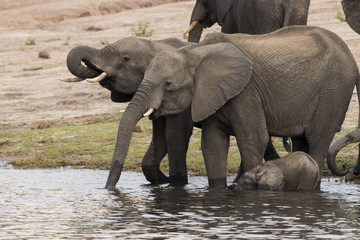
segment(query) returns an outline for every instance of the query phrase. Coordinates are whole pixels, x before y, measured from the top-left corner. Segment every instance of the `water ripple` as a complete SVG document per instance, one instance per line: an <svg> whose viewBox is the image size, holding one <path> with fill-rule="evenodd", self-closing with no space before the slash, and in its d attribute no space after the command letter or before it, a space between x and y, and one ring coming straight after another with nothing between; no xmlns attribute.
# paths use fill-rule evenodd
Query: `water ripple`
<svg viewBox="0 0 360 240"><path fill-rule="evenodd" d="M360 234L360 185L343 184L330 180L323 180L321 192L310 193L249 191L236 193L229 190L220 190L208 189L206 177L189 177L190 184L184 187L176 187L165 185L158 186L148 184L142 174L127 172L122 174L117 191L107 191L104 186L108 171L63 169L51 170L20 170L0 168L0 239L140 239L341 239L356 239Z"/></svg>

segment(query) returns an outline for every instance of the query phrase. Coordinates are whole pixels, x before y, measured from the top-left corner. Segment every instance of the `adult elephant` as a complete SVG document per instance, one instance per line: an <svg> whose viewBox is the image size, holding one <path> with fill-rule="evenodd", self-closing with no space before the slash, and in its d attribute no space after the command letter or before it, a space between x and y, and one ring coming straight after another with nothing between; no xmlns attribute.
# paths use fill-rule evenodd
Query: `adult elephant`
<svg viewBox="0 0 360 240"><path fill-rule="evenodd" d="M294 150L306 152L315 159L321 173L328 148L336 132L340 131L355 85L359 86L359 72L354 58L344 42L334 33L318 27L292 26L264 35L230 34L215 33L207 36L201 43L172 51L163 51L157 54L145 72L144 79L125 111L120 123L118 133L119 137L113 159L124 165L134 126L145 113L149 114L149 109L154 111L149 117L155 118L191 111L192 120L202 127L202 148L210 187L223 188L227 186L226 175L227 155L230 135L235 135L240 152L244 170L247 171L261 164L270 133L275 136L291 136L294 140Z"/></svg>
<svg viewBox="0 0 360 240"><path fill-rule="evenodd" d="M197 0L191 16L191 29L188 40L190 42L199 42L204 28L210 27L216 23L218 23L221 27L221 31L225 33L237 33L260 34L265 34L290 25L307 25L307 20L310 0L226 0Z"/></svg>
<svg viewBox="0 0 360 240"><path fill-rule="evenodd" d="M360 34L360 1L356 0L344 0L340 3L342 3L343 9L346 17L346 21L351 28L356 32L359 34Z"/></svg>
<svg viewBox="0 0 360 240"><path fill-rule="evenodd" d="M359 124L357 129L347 134L338 140L330 146L327 157L327 162L328 166L332 173L338 176L343 176L347 174L349 170L348 166L345 163L342 170L338 168L335 162L337 153L343 148L349 144L354 143L360 142L360 117L359 119ZM360 1L356 0L344 0L340 3L342 3L343 9L346 16L346 20L349 26L356 32L360 35ZM359 153L357 161L352 172L356 175L360 174L360 148Z"/></svg>
<svg viewBox="0 0 360 240"><path fill-rule="evenodd" d="M163 50L178 49L186 44L179 40L174 38L157 41L152 41L130 37L118 41L109 45L102 49L97 49L87 46L79 46L72 49L69 53L67 59L68 70L78 78L68 79L62 79L63 81L72 82L80 81L87 79L91 82L100 82L101 85L111 91L111 99L115 102L129 102L143 79L144 73L148 65L157 52ZM191 135L193 126L189 112L185 112L176 116L167 116L153 120L153 136L149 147L142 161L142 168L146 179L152 183L164 183L169 182L175 184L187 184L186 155L189 139ZM110 189L114 188L120 176L121 168L118 161L113 159L106 187ZM168 179L160 170L159 167L161 161L166 154L168 154L170 170Z"/></svg>

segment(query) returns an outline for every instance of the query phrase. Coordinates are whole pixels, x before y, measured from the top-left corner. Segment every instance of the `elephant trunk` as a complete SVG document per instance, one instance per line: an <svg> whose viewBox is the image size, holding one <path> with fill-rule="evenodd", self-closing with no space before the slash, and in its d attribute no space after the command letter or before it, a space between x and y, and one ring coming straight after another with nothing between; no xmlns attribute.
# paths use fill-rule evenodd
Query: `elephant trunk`
<svg viewBox="0 0 360 240"><path fill-rule="evenodd" d="M328 151L327 158L327 162L328 166L332 173L338 176L343 176L347 174L349 170L348 166L345 164L343 165L343 169L341 170L337 167L335 162L337 153L343 148L349 144L351 143L358 142L360 141L360 128L357 128L357 129L347 134L341 138L331 145Z"/></svg>
<svg viewBox="0 0 360 240"><path fill-rule="evenodd" d="M150 94L156 86L149 81L144 80L129 104L126 109L121 119L118 131L116 145L112 161L112 165L105 188L110 189L114 189L120 177L121 173L128 151L132 135L133 130L137 122L142 118L144 114L149 108L149 102Z"/></svg>
<svg viewBox="0 0 360 240"><path fill-rule="evenodd" d="M79 46L74 48L69 52L69 53L67 57L67 66L70 72L74 75L80 78L94 78L98 76L103 72L95 66L95 59L99 56L100 52L100 50L86 46ZM82 62L86 64L88 66L83 66Z"/></svg>
<svg viewBox="0 0 360 240"><path fill-rule="evenodd" d="M200 40L203 30L204 26L199 22L189 33L188 42L193 42L198 43Z"/></svg>

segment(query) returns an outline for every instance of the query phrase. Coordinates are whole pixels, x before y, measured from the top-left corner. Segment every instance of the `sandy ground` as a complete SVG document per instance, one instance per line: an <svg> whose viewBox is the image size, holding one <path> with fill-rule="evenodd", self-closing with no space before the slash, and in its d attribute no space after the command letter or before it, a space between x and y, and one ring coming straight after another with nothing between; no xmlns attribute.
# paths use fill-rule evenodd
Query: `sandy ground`
<svg viewBox="0 0 360 240"><path fill-rule="evenodd" d="M74 83L65 83L57 80L61 77L72 77L65 64L67 54L72 48L78 45L87 45L98 48L104 47L101 42L112 42L131 35L131 27L142 21L150 20L151 24L150 28L155 30L151 39L161 39L171 37L182 38L182 33L188 26L191 12L196 0L188 1L164 0L110 0L104 1L86 0L16 0L0 0L0 42L0 121L1 129L8 129L12 127L26 127L35 123L71 119L82 116L116 112L125 108L125 104L112 103L109 98L110 92L99 85L86 82ZM341 22L335 18L337 11L341 9L340 0L312 0L309 13L308 24L324 27L336 33L345 40L358 62L360 62L360 36L353 32L345 22ZM356 126L358 110L357 100L354 96L345 124L347 126ZM47 51L50 55L50 59L42 59L37 56L42 51ZM35 37L36 45L25 45L25 41L30 37ZM219 31L220 27L214 26L204 32Z"/></svg>

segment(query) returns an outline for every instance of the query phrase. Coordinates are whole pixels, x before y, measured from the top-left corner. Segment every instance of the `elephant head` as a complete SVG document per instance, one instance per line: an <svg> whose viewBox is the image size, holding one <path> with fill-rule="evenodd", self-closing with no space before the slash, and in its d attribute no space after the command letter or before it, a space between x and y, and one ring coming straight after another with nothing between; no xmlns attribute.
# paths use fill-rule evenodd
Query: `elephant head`
<svg viewBox="0 0 360 240"><path fill-rule="evenodd" d="M188 41L191 42L199 42L201 37L202 32L204 28L210 27L217 22L221 26L226 15L230 10L233 5L233 0L197 0L191 16L190 24L194 23L197 25L190 30Z"/></svg>
<svg viewBox="0 0 360 240"><path fill-rule="evenodd" d="M245 173L238 181L236 185L236 190L258 190L279 191L284 190L285 182L284 184L285 179L282 171L277 165L267 162L252 169Z"/></svg>
<svg viewBox="0 0 360 240"><path fill-rule="evenodd" d="M191 108L192 120L197 123L211 115L230 99L237 95L242 91L249 81L252 73L252 63L247 55L241 49L230 43L219 43L199 47L189 46L175 51L163 51L158 53L151 62L145 73L144 78L137 91L125 111L120 122L117 141L113 159L113 161L119 161L120 167L124 164L130 142L134 126L144 115L153 118L173 114L177 114Z"/></svg>
<svg viewBox="0 0 360 240"><path fill-rule="evenodd" d="M359 34L360 34L360 1L356 0L344 0L340 3L342 3L343 9L346 16L346 20L348 24L353 30Z"/></svg>
<svg viewBox="0 0 360 240"><path fill-rule="evenodd" d="M100 82L101 85L111 91L111 99L115 102L128 102L136 91L142 80L146 68L158 50L156 49L154 44L149 41L129 37L118 41L101 49L97 49L87 46L79 46L72 49L67 56L67 65L69 70L73 75L77 76L79 81L89 78L96 78L95 82Z"/></svg>

